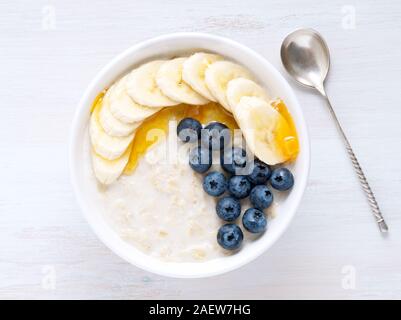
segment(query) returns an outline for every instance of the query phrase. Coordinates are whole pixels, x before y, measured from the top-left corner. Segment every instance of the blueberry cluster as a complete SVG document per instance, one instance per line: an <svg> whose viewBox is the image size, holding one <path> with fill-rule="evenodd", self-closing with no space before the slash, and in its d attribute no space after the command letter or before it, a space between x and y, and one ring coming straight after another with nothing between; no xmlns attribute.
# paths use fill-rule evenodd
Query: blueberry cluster
<svg viewBox="0 0 401 320"><path fill-rule="evenodd" d="M222 168L228 175L215 171L211 171L204 176L203 183L203 188L206 193L214 197L220 197L217 202L216 209L217 214L223 221L229 222L219 228L217 236L218 243L225 249L234 250L239 248L243 240L243 233L240 227L233 222L241 216L241 200L249 197L252 207L246 210L242 217L242 225L250 233L261 233L265 231L267 226L267 220L264 211L273 203L273 193L267 185L269 181L271 187L279 191L289 190L294 185L294 178L291 172L286 168L279 168L273 169L268 165L257 159L251 164L245 150L237 147L225 148L230 141L230 131L223 123L213 122L203 128L200 122L191 118L184 118L177 127L177 135L183 142L190 142L201 141L200 145L193 148L189 155L189 164L193 170L199 173L206 173L212 165L212 151L220 150L220 164ZM241 171L248 167L248 172ZM229 195L224 195L227 191Z"/></svg>

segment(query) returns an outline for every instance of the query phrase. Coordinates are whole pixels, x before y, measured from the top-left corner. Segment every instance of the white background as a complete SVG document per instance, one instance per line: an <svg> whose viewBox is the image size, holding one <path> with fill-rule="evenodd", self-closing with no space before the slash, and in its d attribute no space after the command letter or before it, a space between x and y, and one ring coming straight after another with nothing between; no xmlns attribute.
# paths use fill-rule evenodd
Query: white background
<svg viewBox="0 0 401 320"><path fill-rule="evenodd" d="M268 298L347 298L401 298L401 47L401 3L397 1L295 1L229 0L175 1L9 1L0 2L0 298L126 298L130 299L163 298ZM227 36L245 44L262 54L283 72L279 57L280 42L287 33L300 26L315 27L326 37L332 54L332 66L328 83L328 92L373 188L390 228L389 236L382 237L376 226L323 100L312 92L290 81L301 103L309 126L312 142L312 166L309 184L300 208L292 224L280 240L263 256L239 270L211 279L187 280L165 278L142 271L123 261L107 249L95 236L81 215L71 190L68 167L68 138L71 121L79 98L90 81L102 66L118 53L139 41L165 33L180 31L201 31Z"/></svg>

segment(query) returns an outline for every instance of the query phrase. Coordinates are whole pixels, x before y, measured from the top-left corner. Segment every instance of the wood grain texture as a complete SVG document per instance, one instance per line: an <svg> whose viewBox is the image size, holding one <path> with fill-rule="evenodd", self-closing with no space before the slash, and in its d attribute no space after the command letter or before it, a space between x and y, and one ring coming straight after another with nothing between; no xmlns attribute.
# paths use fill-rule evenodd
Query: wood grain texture
<svg viewBox="0 0 401 320"><path fill-rule="evenodd" d="M401 3L397 1L332 1L328 4L310 0L240 1L223 0L185 1L72 1L8 1L0 2L0 93L1 101L0 151L0 298L51 298L141 299L152 298L302 299L315 298L331 299L401 298L401 153L400 148L401 124ZM383 238L378 231L338 135L321 98L291 81L305 113L312 140L312 166L309 185L301 206L292 224L280 240L263 256L241 269L212 279L192 280L171 279L153 275L133 267L110 252L94 235L80 213L70 187L68 165L68 137L71 120L81 94L95 73L115 55L138 41L161 34L179 31L202 31L228 36L249 46L263 55L282 71L279 55L280 42L287 33L300 26L315 27L327 38L332 54L332 67L328 81L328 93L375 193L390 228L389 236ZM356 277L355 288L347 289L342 284L349 270L346 266L352 266ZM343 28L350 7L355 10L355 28ZM54 29L45 29L49 12L55 12ZM55 281L53 286L46 283L50 275Z"/></svg>

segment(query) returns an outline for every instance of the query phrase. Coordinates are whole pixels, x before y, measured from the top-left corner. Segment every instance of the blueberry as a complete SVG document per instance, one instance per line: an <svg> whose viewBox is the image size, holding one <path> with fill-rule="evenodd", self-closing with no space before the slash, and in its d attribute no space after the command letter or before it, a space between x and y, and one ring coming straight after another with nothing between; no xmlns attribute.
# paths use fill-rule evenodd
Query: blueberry
<svg viewBox="0 0 401 320"><path fill-rule="evenodd" d="M207 171L211 166L212 162L212 155L210 151L199 146L192 149L189 154L189 164L193 170L199 173L203 173Z"/></svg>
<svg viewBox="0 0 401 320"><path fill-rule="evenodd" d="M225 224L219 228L217 235L217 240L220 246L228 250L234 250L239 248L240 247L243 240L243 233L241 229L235 224Z"/></svg>
<svg viewBox="0 0 401 320"><path fill-rule="evenodd" d="M180 139L184 142L194 142L198 140L200 138L201 134L202 127L201 123L197 120L192 118L183 118L179 123L177 127L177 134Z"/></svg>
<svg viewBox="0 0 401 320"><path fill-rule="evenodd" d="M206 193L212 196L219 196L223 194L226 191L227 187L227 182L226 177L222 173L215 171L209 173L204 177L203 184L203 188Z"/></svg>
<svg viewBox="0 0 401 320"><path fill-rule="evenodd" d="M257 185L266 183L270 177L272 173L271 168L266 164L259 160L255 160L253 165L252 172L248 175L248 179L254 184Z"/></svg>
<svg viewBox="0 0 401 320"><path fill-rule="evenodd" d="M267 224L267 220L264 213L261 211L255 208L250 208L245 211L245 212L242 219L243 225L245 229L252 233L259 233L263 232L266 228Z"/></svg>
<svg viewBox="0 0 401 320"><path fill-rule="evenodd" d="M225 196L220 199L217 203L216 208L217 215L223 220L228 221L233 221L237 219L240 215L241 211L241 206L240 201L233 197L229 196Z"/></svg>
<svg viewBox="0 0 401 320"><path fill-rule="evenodd" d="M270 178L270 182L273 188L274 188L278 190L283 191L290 189L294 184L294 178L292 173L286 168L278 168L274 170L273 170L272 174Z"/></svg>
<svg viewBox="0 0 401 320"><path fill-rule="evenodd" d="M246 152L244 149L235 147L237 148L229 148L226 152L226 150L221 154L220 159L220 163L222 167L225 171L233 174L238 173L240 173L240 170L245 168L247 164L247 157Z"/></svg>
<svg viewBox="0 0 401 320"><path fill-rule="evenodd" d="M272 193L267 186L263 185L256 185L251 191L250 196L250 200L253 206L259 209L259 210L263 210L267 208L272 204L273 200L273 195Z"/></svg>
<svg viewBox="0 0 401 320"><path fill-rule="evenodd" d="M227 126L221 123L217 122L212 122L207 125L202 131L201 135L201 139L202 145L206 148L213 150L219 150L223 149L225 145L227 145L230 141L230 131Z"/></svg>
<svg viewBox="0 0 401 320"><path fill-rule="evenodd" d="M241 199L246 198L249 194L251 190L251 184L249 181L246 177L247 176L243 176L237 175L239 176L232 176L229 181L228 184L228 189L231 194L235 197L239 199Z"/></svg>

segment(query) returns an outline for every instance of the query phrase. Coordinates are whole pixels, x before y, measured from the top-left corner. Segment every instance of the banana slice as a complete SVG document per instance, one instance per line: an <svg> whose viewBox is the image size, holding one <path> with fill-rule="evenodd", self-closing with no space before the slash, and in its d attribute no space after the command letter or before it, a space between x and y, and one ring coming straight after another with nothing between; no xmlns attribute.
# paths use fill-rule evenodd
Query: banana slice
<svg viewBox="0 0 401 320"><path fill-rule="evenodd" d="M126 151L134 136L134 132L125 137L113 137L107 134L103 129L99 122L99 113L101 106L94 109L90 119L89 129L89 133L91 142L93 148L96 153L104 158L109 160L113 160L118 158Z"/></svg>
<svg viewBox="0 0 401 320"><path fill-rule="evenodd" d="M124 137L128 136L133 133L136 128L141 124L141 122L127 123L123 122L119 120L114 117L110 110L110 90L113 90L114 87L112 86L103 98L102 107L99 113L99 121L102 127L107 134L114 137Z"/></svg>
<svg viewBox="0 0 401 320"><path fill-rule="evenodd" d="M227 100L232 110L236 108L241 98L245 96L256 97L260 98L267 102L271 100L266 91L260 86L255 82L251 80L243 78L237 78L228 82L226 94Z"/></svg>
<svg viewBox="0 0 401 320"><path fill-rule="evenodd" d="M273 165L284 162L290 158L286 153L286 149L287 143L291 143L291 141L294 137L289 125L283 116L267 102L262 99L255 97L245 97L240 98L240 101L233 110L233 114L239 125L249 148L260 160L270 165Z"/></svg>
<svg viewBox="0 0 401 320"><path fill-rule="evenodd" d="M110 101L110 111L114 117L122 122L128 123L139 122L149 117L160 110L162 108L151 108L135 103L132 99L128 94L126 90L126 86L128 74L117 82L116 85L110 88L109 103Z"/></svg>
<svg viewBox="0 0 401 320"><path fill-rule="evenodd" d="M131 147L128 147L124 153L118 158L114 160L108 160L103 158L99 155L92 149L92 162L94 173L96 177L99 182L106 185L110 184L116 180L122 173L128 162L130 155Z"/></svg>
<svg viewBox="0 0 401 320"><path fill-rule="evenodd" d="M127 83L127 92L132 99L137 103L145 106L158 108L162 107L173 106L179 104L179 102L173 100L164 95L156 83L155 77L160 67L164 64L165 60L155 60L142 65L136 69L131 72L128 76Z"/></svg>
<svg viewBox="0 0 401 320"><path fill-rule="evenodd" d="M200 52L192 55L183 63L182 76L183 80L189 85L196 91L204 97L212 101L217 102L216 98L210 92L205 83L205 72L209 65L224 58L216 54L211 54Z"/></svg>
<svg viewBox="0 0 401 320"><path fill-rule="evenodd" d="M176 58L171 60L167 61L161 65L156 75L156 82L161 91L168 97L173 100L183 103L195 105L201 105L205 104L210 101L199 94L183 81L182 74L183 64L187 58Z"/></svg>
<svg viewBox="0 0 401 320"><path fill-rule="evenodd" d="M243 67L239 65L232 62L226 61L217 61L209 66L206 70L205 75L205 82L208 88L213 95L222 106L229 111L232 111L226 97L227 84L231 80L240 77L245 78L252 79L251 74Z"/></svg>

